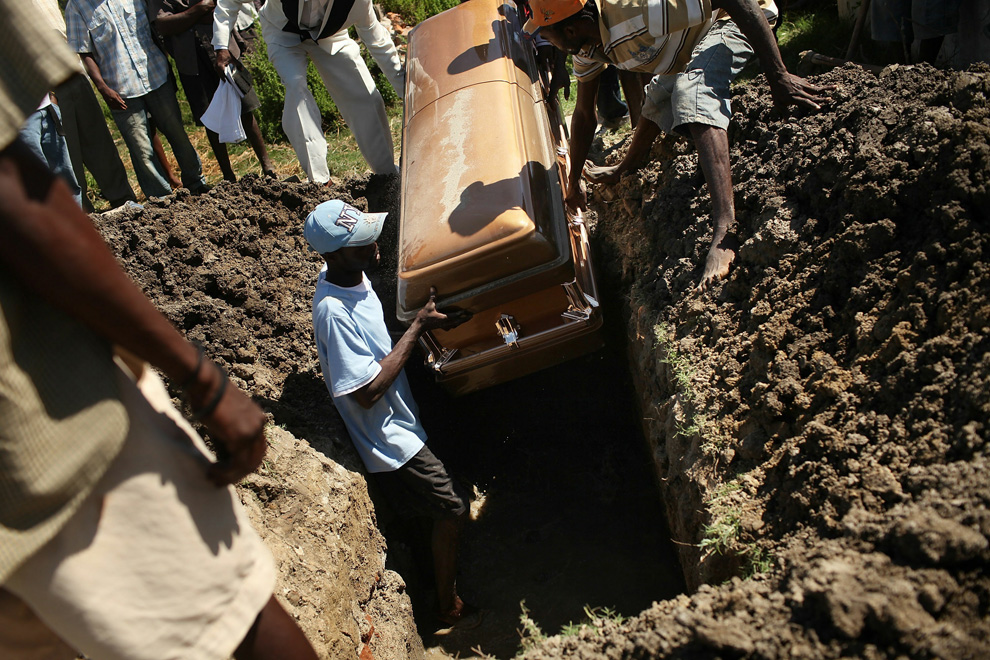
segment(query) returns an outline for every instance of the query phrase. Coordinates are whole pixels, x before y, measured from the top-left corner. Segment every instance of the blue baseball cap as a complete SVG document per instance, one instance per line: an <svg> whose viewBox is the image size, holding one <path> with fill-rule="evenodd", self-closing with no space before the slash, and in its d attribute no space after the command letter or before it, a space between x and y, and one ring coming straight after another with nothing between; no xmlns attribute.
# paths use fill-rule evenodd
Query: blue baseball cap
<svg viewBox="0 0 990 660"><path fill-rule="evenodd" d="M321 254L332 253L344 247L359 247L369 245L376 241L381 232L387 213L365 213L340 200L331 200L320 204L307 217L304 227L304 236L313 250Z"/></svg>

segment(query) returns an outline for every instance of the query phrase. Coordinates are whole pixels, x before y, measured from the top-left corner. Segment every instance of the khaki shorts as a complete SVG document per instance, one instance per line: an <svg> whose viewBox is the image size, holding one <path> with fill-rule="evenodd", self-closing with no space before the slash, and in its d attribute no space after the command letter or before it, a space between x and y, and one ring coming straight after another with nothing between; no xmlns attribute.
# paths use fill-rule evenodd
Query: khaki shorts
<svg viewBox="0 0 990 660"><path fill-rule="evenodd" d="M655 123L666 133L678 132L685 135L689 134L688 124L701 124L726 129L730 122L732 114L730 103L731 94L730 85L753 56L753 49L733 20L725 19L716 22L695 48L691 60L682 73L654 76L646 86L642 116Z"/></svg>
<svg viewBox="0 0 990 660"><path fill-rule="evenodd" d="M75 658L73 649L97 660L227 659L235 650L272 594L276 575L271 555L251 526L233 488L216 489L204 476L209 454L201 439L171 404L162 382L147 368L137 385L120 372L121 398L128 410L131 427L120 454L63 530L15 572L0 591L0 658Z"/></svg>

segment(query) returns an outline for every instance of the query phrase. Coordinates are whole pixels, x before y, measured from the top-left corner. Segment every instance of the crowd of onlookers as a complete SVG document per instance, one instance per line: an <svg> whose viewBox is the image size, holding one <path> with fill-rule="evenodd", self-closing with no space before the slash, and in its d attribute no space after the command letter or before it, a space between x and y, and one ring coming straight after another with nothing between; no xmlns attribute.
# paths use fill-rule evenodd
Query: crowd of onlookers
<svg viewBox="0 0 990 660"><path fill-rule="evenodd" d="M290 3L299 10L287 16L282 3L251 0L68 0L62 13L56 0L29 0L39 18L77 53L89 81L78 76L50 91L22 129L22 138L66 181L83 207L89 211L85 169L89 170L111 208L137 200L105 122L93 88L102 96L127 148L138 185L145 197L161 197L182 185L196 195L207 190L199 157L184 128L175 92L180 83L196 123L201 124L221 84L228 83L238 96L242 133L256 153L263 175L276 176L254 111L260 106L251 73L241 60L256 42L259 23L270 60L285 87L283 128L299 158L300 165L311 181L325 184L330 178L320 111L307 84L307 64L311 59L373 172L396 173L392 139L384 103L357 45L347 34L352 25L400 97L404 82L403 68L393 40L368 0ZM226 145L215 126L203 127L224 179L236 180ZM161 135L168 141L178 167L178 179L162 146Z"/></svg>

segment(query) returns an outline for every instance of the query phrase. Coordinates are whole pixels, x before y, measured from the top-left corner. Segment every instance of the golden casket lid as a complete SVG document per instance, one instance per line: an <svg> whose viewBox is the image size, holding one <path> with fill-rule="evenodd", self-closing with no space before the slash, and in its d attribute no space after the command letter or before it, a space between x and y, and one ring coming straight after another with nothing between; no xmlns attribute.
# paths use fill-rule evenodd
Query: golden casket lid
<svg viewBox="0 0 990 660"><path fill-rule="evenodd" d="M513 5L495 0L473 0L426 20L411 32L407 61L406 113L403 137L401 220L398 271L398 316L407 320L426 302L430 285L438 288L442 301L450 304L467 303L482 290L488 303L498 298L498 288L511 280L506 295L518 295L520 279L558 267L570 259L554 146L532 54Z"/></svg>

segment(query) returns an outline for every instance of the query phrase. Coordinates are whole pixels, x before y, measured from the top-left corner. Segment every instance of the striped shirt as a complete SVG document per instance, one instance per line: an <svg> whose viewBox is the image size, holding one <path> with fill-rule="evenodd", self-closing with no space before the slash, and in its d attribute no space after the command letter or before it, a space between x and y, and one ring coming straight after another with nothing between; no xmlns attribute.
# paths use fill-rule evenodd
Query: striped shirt
<svg viewBox="0 0 990 660"><path fill-rule="evenodd" d="M32 0L32 4L44 22L48 23L50 27L58 32L63 40L66 38L66 29L65 22L56 0Z"/></svg>
<svg viewBox="0 0 990 660"><path fill-rule="evenodd" d="M690 60L692 52L717 19L723 17L712 10L710 0L597 0L600 11L599 26L602 43L573 57L574 74L579 81L595 79L609 62L621 69L657 75L678 73L683 70ZM776 19L777 11L773 0L757 0L769 20Z"/></svg>
<svg viewBox="0 0 990 660"><path fill-rule="evenodd" d="M169 68L166 56L154 41L144 0L69 0L66 9L67 37L70 48L79 53L91 53L99 65L101 75L108 85L124 98L135 98L152 92L167 81Z"/></svg>

